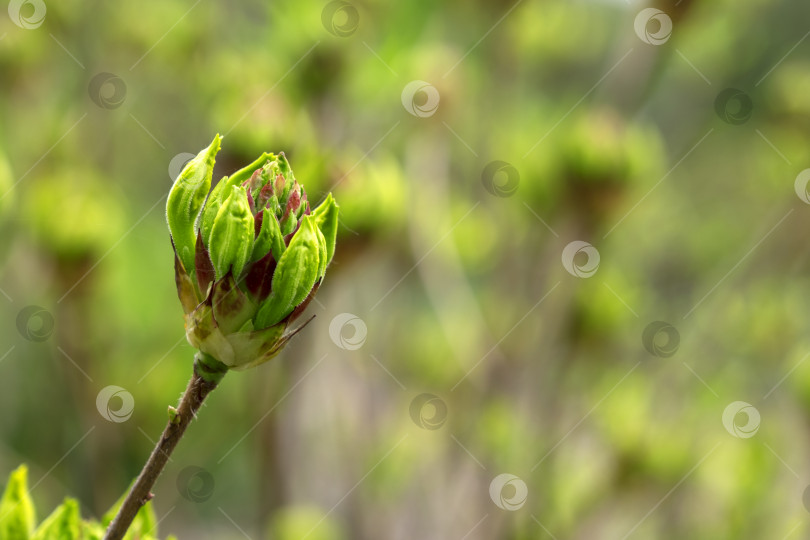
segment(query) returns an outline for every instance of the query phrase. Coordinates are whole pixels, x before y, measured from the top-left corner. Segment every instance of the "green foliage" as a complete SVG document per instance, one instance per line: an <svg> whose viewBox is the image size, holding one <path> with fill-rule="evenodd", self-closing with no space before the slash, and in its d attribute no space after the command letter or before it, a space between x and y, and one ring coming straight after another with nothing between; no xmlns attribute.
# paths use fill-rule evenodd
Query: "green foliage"
<svg viewBox="0 0 810 540"><path fill-rule="evenodd" d="M125 536L123 540L146 540L157 536L157 518L151 500L139 510ZM111 523L125 499L126 495L133 485L130 485L124 493L114 505L102 516L101 523L105 529Z"/></svg>
<svg viewBox="0 0 810 540"><path fill-rule="evenodd" d="M123 495L109 511L105 513L100 522L91 519L81 520L78 500L68 498L35 528L35 513L34 504L29 494L27 479L27 467L23 465L11 473L3 497L0 501L0 540L102 540L105 531L117 512L124 499ZM140 509L123 540L158 540L157 521L151 501ZM171 536L166 539L171 540L175 537Z"/></svg>
<svg viewBox="0 0 810 540"><path fill-rule="evenodd" d="M93 170L84 166L75 166L32 183L21 198L21 208L26 217L30 233L40 246L62 259L80 260L89 256L99 256L123 234L123 207L117 187L111 186ZM56 205L44 203L46 201L59 201Z"/></svg>
<svg viewBox="0 0 810 540"><path fill-rule="evenodd" d="M82 527L78 501L68 498L47 517L37 528L32 537L32 540L75 540L81 537L81 531Z"/></svg>
<svg viewBox="0 0 810 540"><path fill-rule="evenodd" d="M27 484L27 475L28 471L26 466L22 465L11 473L0 503L0 540L29 540L33 532L35 521L34 505L29 495Z"/></svg>
<svg viewBox="0 0 810 540"><path fill-rule="evenodd" d="M13 211L15 199L14 192L15 194L14 178L7 158L0 146L0 222L5 222Z"/></svg>
<svg viewBox="0 0 810 540"><path fill-rule="evenodd" d="M275 514L270 524L268 538L275 540L298 540L305 537L312 540L342 540L346 538L336 523L316 507L296 506L281 510Z"/></svg>

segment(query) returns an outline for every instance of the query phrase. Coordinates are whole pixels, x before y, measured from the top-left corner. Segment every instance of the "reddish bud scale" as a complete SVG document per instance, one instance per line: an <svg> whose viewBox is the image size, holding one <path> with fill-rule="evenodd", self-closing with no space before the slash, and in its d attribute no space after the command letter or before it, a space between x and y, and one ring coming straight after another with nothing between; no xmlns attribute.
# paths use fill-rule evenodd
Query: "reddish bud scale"
<svg viewBox="0 0 810 540"><path fill-rule="evenodd" d="M205 295L210 284L215 278L215 271L209 255L208 251L204 245L201 232L198 232L195 253L195 268L198 286L199 286L201 295Z"/></svg>
<svg viewBox="0 0 810 540"><path fill-rule="evenodd" d="M272 278L277 263L271 251L254 263L251 267L245 279L245 284L248 291L254 298L257 302L261 302L269 296L272 291Z"/></svg>
<svg viewBox="0 0 810 540"><path fill-rule="evenodd" d="M271 182L261 187L257 200L258 207L264 208L266 207L271 209L269 205L270 200L273 194L273 187Z"/></svg>
<svg viewBox="0 0 810 540"><path fill-rule="evenodd" d="M250 189L249 188L245 191L247 192L247 197L249 206L251 213L255 216L257 212L257 208L255 203ZM247 185L248 181L246 181L244 185Z"/></svg>
<svg viewBox="0 0 810 540"><path fill-rule="evenodd" d="M258 237L260 233L263 220L264 213L260 212L255 214L254 219L254 238Z"/></svg>

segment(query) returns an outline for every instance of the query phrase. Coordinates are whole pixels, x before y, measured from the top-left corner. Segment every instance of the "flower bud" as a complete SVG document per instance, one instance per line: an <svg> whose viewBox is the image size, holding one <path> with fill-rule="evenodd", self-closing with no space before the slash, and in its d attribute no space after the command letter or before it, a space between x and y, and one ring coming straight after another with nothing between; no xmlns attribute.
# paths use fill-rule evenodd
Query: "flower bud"
<svg viewBox="0 0 810 540"><path fill-rule="evenodd" d="M229 369L243 370L262 363L275 356L300 328L288 332L288 327L305 309L316 293L334 252L338 215L338 207L331 195L311 214L305 190L296 179L284 154L264 153L253 163L218 182L209 195L199 214L199 227L196 231L191 220L195 243L181 245L175 239L175 274L178 293L185 315L188 341L199 350L201 376L219 377Z"/></svg>
<svg viewBox="0 0 810 540"><path fill-rule="evenodd" d="M254 244L251 258L251 262L255 262L271 252L276 262L280 259L286 248L285 242L278 223L275 217L268 208L264 208L256 217L256 222L259 228Z"/></svg>
<svg viewBox="0 0 810 540"><path fill-rule="evenodd" d="M338 215L339 207L330 192L327 197L316 209L312 211L312 215L318 228L321 230L325 239L326 247L326 265L330 263L334 254L336 241L338 221Z"/></svg>
<svg viewBox="0 0 810 540"><path fill-rule="evenodd" d="M209 195L204 208L202 215L200 227L203 239L206 244L208 243L212 226L222 200L222 196L230 186L239 186L257 170L271 158L271 154L263 153L256 161L236 172L229 177L225 177L218 182Z"/></svg>
<svg viewBox="0 0 810 540"><path fill-rule="evenodd" d="M229 195L220 208L214 220L208 247L212 263L216 273L216 279L220 279L230 270L236 276L240 275L253 250L254 228L254 219L250 209L247 192L243 187L231 186Z"/></svg>
<svg viewBox="0 0 810 540"><path fill-rule="evenodd" d="M186 272L192 273L194 268L194 256L197 233L195 226L210 188L215 158L220 148L221 137L217 134L211 144L194 158L187 163L176 180L169 194L167 202L167 221L176 252Z"/></svg>
<svg viewBox="0 0 810 540"><path fill-rule="evenodd" d="M326 260L325 242L321 233L311 216L304 216L300 229L294 236L278 263L272 279L272 293L259 308L256 318L256 326L265 327L274 325L291 313L294 308L304 300L320 276Z"/></svg>

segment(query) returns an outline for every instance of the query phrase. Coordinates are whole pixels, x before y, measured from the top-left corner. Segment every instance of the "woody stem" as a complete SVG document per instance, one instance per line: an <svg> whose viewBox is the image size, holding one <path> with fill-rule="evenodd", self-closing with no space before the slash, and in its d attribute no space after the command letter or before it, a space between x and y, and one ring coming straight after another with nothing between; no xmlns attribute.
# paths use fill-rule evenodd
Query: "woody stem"
<svg viewBox="0 0 810 540"><path fill-rule="evenodd" d="M176 410L170 415L170 419L154 449L106 532L103 540L121 540L131 525L138 512L153 496L151 490L168 461L171 454L184 434L187 428L209 393L214 390L227 371L227 367L201 351L195 358L193 374Z"/></svg>

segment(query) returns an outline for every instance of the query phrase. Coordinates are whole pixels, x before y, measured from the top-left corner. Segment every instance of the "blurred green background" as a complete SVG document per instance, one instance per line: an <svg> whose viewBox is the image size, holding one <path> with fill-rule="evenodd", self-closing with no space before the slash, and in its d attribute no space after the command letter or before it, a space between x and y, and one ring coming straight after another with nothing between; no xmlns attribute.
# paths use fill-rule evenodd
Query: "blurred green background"
<svg viewBox="0 0 810 540"><path fill-rule="evenodd" d="M810 106L810 5L787 1L671 0L651 6L624 0L415 1L162 1L128 2L12 1L0 14L0 306L0 478L25 461L41 517L68 495L79 497L84 515L100 517L137 474L190 374L193 350L184 340L182 312L173 283L172 254L163 208L174 174L218 132L225 134L216 179L267 151L285 151L314 204L332 190L342 211L337 255L310 313L317 318L276 360L253 371L228 375L185 437L154 492L161 533L185 539L721 539L804 538L809 532L810 341L807 336L809 252L800 232L809 228ZM122 387L108 402L96 398L110 385Z"/></svg>

